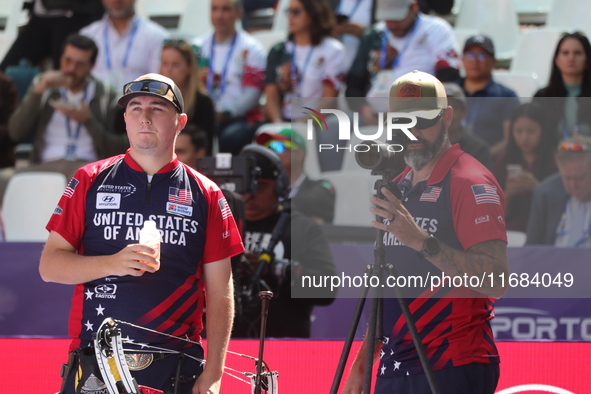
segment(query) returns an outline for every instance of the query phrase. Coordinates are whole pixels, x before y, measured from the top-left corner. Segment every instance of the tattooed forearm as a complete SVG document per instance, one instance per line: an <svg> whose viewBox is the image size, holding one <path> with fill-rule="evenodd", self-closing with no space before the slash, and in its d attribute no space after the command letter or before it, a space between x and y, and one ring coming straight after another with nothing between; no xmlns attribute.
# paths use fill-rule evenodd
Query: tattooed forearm
<svg viewBox="0 0 591 394"><path fill-rule="evenodd" d="M466 251L455 249L442 243L440 252L433 256L429 257L429 261L439 268L446 274L452 276L462 276L464 275L482 277L483 273L488 276L492 273L493 282L491 287L491 281L484 281L484 286L474 289L488 296L499 298L503 295L506 289L506 280L505 287L502 286L501 277L503 273L508 278L508 271L506 243L500 240L493 240L479 243L473 246Z"/></svg>

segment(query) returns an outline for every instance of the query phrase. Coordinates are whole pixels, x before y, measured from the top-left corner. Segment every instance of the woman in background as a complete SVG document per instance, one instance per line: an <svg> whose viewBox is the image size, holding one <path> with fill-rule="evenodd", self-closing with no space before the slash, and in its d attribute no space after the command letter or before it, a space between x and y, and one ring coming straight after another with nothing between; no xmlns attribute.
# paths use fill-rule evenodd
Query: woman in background
<svg viewBox="0 0 591 394"><path fill-rule="evenodd" d="M166 40L163 46L160 73L161 74L172 79L179 88L183 96L186 111L188 118L188 123L192 123L207 134L208 139L207 155L212 155L212 143L215 130L215 113L213 101L206 93L200 74L195 54L191 45L182 40Z"/></svg>
<svg viewBox="0 0 591 394"><path fill-rule="evenodd" d="M520 105L515 112L511 120L509 138L505 153L494 163L493 172L505 193L506 202L505 221L508 230L525 232L529 215L531 201L534 190L543 179L557 171L554 155L556 140L553 130L547 127L547 120L543 108L534 103Z"/></svg>
<svg viewBox="0 0 591 394"><path fill-rule="evenodd" d="M535 100L544 106L547 114L551 114L548 119L551 129L557 133L559 140L564 140L575 134L591 135L591 99L580 99L584 97L591 97L591 44L584 34L576 32L568 34L564 34L558 43L554 54L551 74L548 86L539 90L535 95Z"/></svg>
<svg viewBox="0 0 591 394"><path fill-rule="evenodd" d="M318 111L322 108L334 108L339 90L344 79L345 67L344 61L345 57L344 47L337 39L330 37L335 25L335 18L327 0L291 0L288 8L289 34L287 40L274 46L268 55L265 79L266 111L267 118L270 122L278 123L308 119L304 113L306 107ZM341 169L342 151L333 157L332 152L324 152L319 157L321 170L325 171ZM337 127L328 128L332 133L324 131L316 134L318 143L338 144Z"/></svg>

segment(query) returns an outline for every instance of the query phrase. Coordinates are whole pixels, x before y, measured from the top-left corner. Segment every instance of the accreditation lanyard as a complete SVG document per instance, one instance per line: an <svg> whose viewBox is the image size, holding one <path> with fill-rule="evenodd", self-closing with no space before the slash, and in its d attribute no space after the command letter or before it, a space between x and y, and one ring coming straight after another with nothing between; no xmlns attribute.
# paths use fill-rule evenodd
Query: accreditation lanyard
<svg viewBox="0 0 591 394"><path fill-rule="evenodd" d="M567 212L572 200L572 196L567 203L564 209L559 226L557 230L557 235L559 239L563 239L566 235ZM591 236L591 212L586 212L587 221L588 225L584 232L583 236L576 242L574 243L573 247L579 247L583 245Z"/></svg>
<svg viewBox="0 0 591 394"><path fill-rule="evenodd" d="M357 0L353 8L349 13L348 15L349 21L358 9L360 5L363 0ZM341 0L338 5L336 14L343 14L342 9L343 1Z"/></svg>
<svg viewBox="0 0 591 394"><path fill-rule="evenodd" d="M131 29L125 53L121 64L122 68L126 68L134 39L137 32L140 21L138 17L135 21ZM109 70L113 68L110 50L109 44L108 33L108 23L105 23L103 31L103 36L105 44L105 48L106 65Z"/></svg>
<svg viewBox="0 0 591 394"><path fill-rule="evenodd" d="M235 33L230 44L230 48L225 61L220 78L219 88L216 93L213 90L214 77L215 51L216 42L215 33L212 37L212 40L209 59L210 63L207 79L207 89L209 93L213 96L214 100L216 100L223 95L227 84L227 74L231 58L236 44L238 33Z"/></svg>
<svg viewBox="0 0 591 394"><path fill-rule="evenodd" d="M75 160L76 158L77 141L79 137L82 125L81 123L77 123L75 133L72 133L71 120L68 116L64 115L65 119L66 128L68 141L66 148L66 152L65 157L66 160ZM88 88L88 84L86 84L83 95L82 102L86 103L87 94ZM62 100L67 101L66 92L65 88L60 90Z"/></svg>
<svg viewBox="0 0 591 394"><path fill-rule="evenodd" d="M416 32L417 28L420 23L421 19L420 14L416 18L415 22L406 36L406 40L402 48L398 52L397 56L394 60L392 68L394 69L398 66L403 55L407 50L410 46ZM386 55L388 43L388 30L386 26L382 32L382 37L381 44L379 65L381 70L385 69L386 63Z"/></svg>
<svg viewBox="0 0 591 394"><path fill-rule="evenodd" d="M298 70L295 53L297 47L294 42L293 49L291 53L291 64L290 75L292 83L292 87L293 85L297 96L300 96L300 90L303 79L312 56L312 53L315 47L311 45L302 68L298 74Z"/></svg>

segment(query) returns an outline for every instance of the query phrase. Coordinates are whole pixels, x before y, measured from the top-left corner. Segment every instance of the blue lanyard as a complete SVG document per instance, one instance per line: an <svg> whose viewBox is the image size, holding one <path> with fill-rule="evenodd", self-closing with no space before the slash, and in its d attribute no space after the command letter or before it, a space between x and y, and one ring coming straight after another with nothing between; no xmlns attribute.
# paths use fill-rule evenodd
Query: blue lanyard
<svg viewBox="0 0 591 394"><path fill-rule="evenodd" d="M125 54L124 55L121 65L124 69L127 65L127 64L133 42L138 29L140 19L136 19L134 23L130 32ZM108 33L108 25L109 24L105 23L103 33L105 45L105 49L106 63L108 69L111 70L112 68L112 63L109 44Z"/></svg>
<svg viewBox="0 0 591 394"><path fill-rule="evenodd" d="M70 142L75 141L78 139L81 129L82 124L78 123L75 134L73 136L70 123L70 118L65 115L64 114L65 119L67 135ZM88 84L87 82L84 89L82 101L85 102L86 100L88 88ZM66 96L65 89L61 89L60 92L63 100L66 101Z"/></svg>
<svg viewBox="0 0 591 394"><path fill-rule="evenodd" d="M572 197L571 197L564 208L560 223L557 231L557 235L560 239L566 235L565 229L566 223L567 210L571 202ZM574 245L574 247L579 247L585 243L591 236L591 220L589 220L589 223L583 235Z"/></svg>
<svg viewBox="0 0 591 394"><path fill-rule="evenodd" d="M415 21L415 22L406 36L406 40L403 47L398 52L397 56L394 60L392 67L392 69L396 68L399 64L402 57L409 47L414 35L421 20L419 13ZM380 68L381 70L385 69L386 61L386 54L388 43L388 35L387 37L388 30L386 26L382 32L382 36L380 54Z"/></svg>
<svg viewBox="0 0 591 394"><path fill-rule="evenodd" d="M233 37L229 51L225 61L221 76L219 90L216 96L217 97L221 96L224 92L226 87L227 81L227 74L231 57L234 50L237 39L238 34L236 32ZM207 89L210 94L213 94L214 70L214 64L216 40L215 33L212 37L212 41L210 51L210 66L208 71L207 82Z"/></svg>
<svg viewBox="0 0 591 394"><path fill-rule="evenodd" d="M297 72L297 68L298 69L295 57L296 47L295 42L294 45L293 50L291 54L291 67L290 71L292 83L292 85L295 81L295 85L298 90L301 84L305 74L307 68L311 59L311 56L315 46L311 46L306 57L305 62L302 68L300 73ZM298 76L299 73L299 78Z"/></svg>
<svg viewBox="0 0 591 394"><path fill-rule="evenodd" d="M352 10L349 12L348 16L349 20L355 13L359 7L362 1L363 0L357 0ZM342 14L342 5L343 1L341 0L338 5L336 14Z"/></svg>

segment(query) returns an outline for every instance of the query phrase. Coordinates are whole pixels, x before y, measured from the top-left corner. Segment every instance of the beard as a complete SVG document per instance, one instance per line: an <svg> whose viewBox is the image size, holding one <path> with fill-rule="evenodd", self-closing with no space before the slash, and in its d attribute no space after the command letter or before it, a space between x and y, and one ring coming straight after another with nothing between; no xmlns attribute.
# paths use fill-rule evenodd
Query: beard
<svg viewBox="0 0 591 394"><path fill-rule="evenodd" d="M419 143L423 145L423 147L419 149L405 149L404 154L405 163L413 169L413 171L420 171L437 156L448 139L444 124L442 123L437 138L433 143L431 143L417 136L417 141L412 143Z"/></svg>

